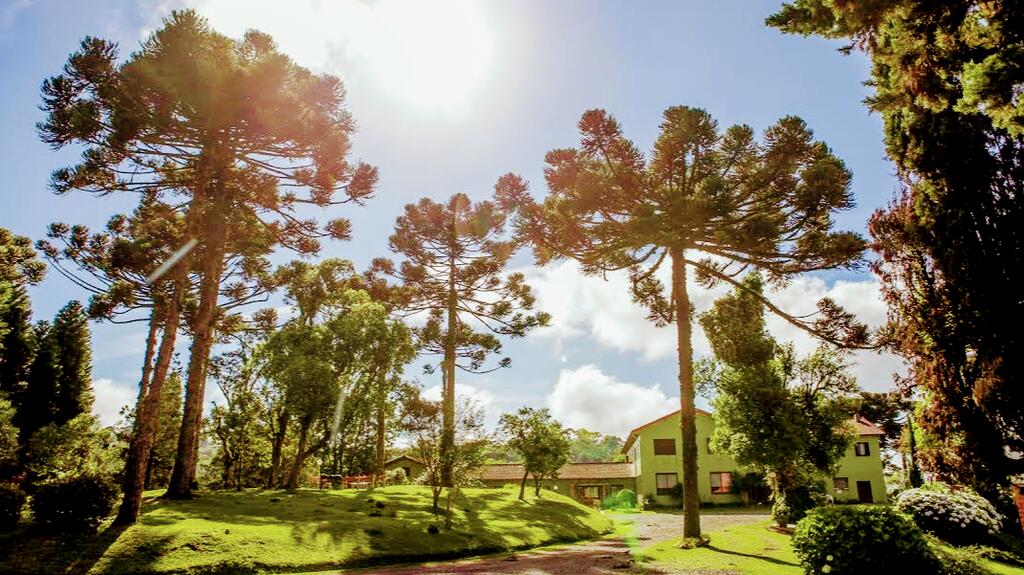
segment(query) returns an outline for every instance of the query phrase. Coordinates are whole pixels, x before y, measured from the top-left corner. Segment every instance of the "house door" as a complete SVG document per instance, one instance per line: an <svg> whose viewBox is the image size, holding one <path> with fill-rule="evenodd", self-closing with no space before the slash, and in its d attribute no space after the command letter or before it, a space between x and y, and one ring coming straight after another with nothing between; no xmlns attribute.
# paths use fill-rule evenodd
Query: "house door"
<svg viewBox="0 0 1024 575"><path fill-rule="evenodd" d="M856 483L857 487L858 499L860 503L873 503L872 489L870 481L857 481Z"/></svg>

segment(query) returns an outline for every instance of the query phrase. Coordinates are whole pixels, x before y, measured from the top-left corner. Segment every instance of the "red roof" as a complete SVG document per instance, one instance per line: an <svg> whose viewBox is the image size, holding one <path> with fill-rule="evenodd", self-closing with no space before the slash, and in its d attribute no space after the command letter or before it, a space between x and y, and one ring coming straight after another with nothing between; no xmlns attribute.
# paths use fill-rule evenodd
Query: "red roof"
<svg viewBox="0 0 1024 575"><path fill-rule="evenodd" d="M865 418L858 416L854 416L853 421L855 428L859 436L880 436L885 434L883 430Z"/></svg>
<svg viewBox="0 0 1024 575"><path fill-rule="evenodd" d="M623 462L599 462L587 463L582 462L578 463L568 463L559 470L559 479L613 479L634 477L633 464ZM483 466L480 479L490 481L522 481L524 470L521 464L509 464L491 464Z"/></svg>

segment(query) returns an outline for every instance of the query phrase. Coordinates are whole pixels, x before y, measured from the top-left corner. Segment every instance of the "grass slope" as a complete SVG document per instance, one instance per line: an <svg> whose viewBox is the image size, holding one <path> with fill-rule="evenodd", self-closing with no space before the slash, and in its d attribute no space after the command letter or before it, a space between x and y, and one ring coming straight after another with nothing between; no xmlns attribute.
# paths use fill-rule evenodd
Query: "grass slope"
<svg viewBox="0 0 1024 575"><path fill-rule="evenodd" d="M60 540L26 532L0 539L0 548L9 547L9 553L0 553L0 572L35 573L236 573L300 571L467 556L596 537L613 529L610 520L566 497L546 491L541 499L518 500L513 490L467 489L457 502L452 530L429 535L429 525L443 526L443 519L430 513L430 488L415 486L399 486L366 491L325 491L303 490L294 493L259 491L205 493L191 501L152 500L145 505L140 523L126 529L108 528L95 536Z"/></svg>

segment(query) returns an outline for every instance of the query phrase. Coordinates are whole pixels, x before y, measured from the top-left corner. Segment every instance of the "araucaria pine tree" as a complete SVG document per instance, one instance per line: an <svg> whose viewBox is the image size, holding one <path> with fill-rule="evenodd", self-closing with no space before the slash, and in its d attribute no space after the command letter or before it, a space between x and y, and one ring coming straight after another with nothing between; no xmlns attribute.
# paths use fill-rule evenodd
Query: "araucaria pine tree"
<svg viewBox="0 0 1024 575"><path fill-rule="evenodd" d="M426 324L416 331L422 351L442 356L442 435L440 449L443 460L441 480L446 486L451 484L451 470L455 431L455 391L456 369L480 373L489 354L501 354L500 336L521 337L534 327L547 325L549 314L542 312L531 313L536 300L522 273L505 274L505 269L518 244L516 240L505 236L507 213L492 201L473 203L465 194L456 194L443 203L424 198L406 206L404 215L397 219L395 232L389 239L389 249L405 258L397 268L389 259L374 260L373 271L396 278L401 284L397 291L398 307L408 314L427 313ZM508 366L511 360L505 356L494 369Z"/></svg>
<svg viewBox="0 0 1024 575"><path fill-rule="evenodd" d="M691 270L706 287L720 282L739 287L738 275L747 270L761 269L769 281L780 282L797 273L858 265L865 243L856 233L832 231L832 212L853 207L848 169L797 117L786 117L767 129L759 142L752 128L740 124L723 131L705 110L679 106L667 109L652 155L647 159L623 134L618 123L603 110L586 111L580 122L581 140L579 149L557 149L547 153L545 173L549 194L540 205L531 199L521 178L505 176L497 191L502 204L518 208L517 227L531 238L539 265L565 257L579 262L584 273L598 275L617 270L628 270L633 299L648 308L650 320L659 326L675 323L677 332L682 445L685 537L700 537L692 347L692 309L687 278ZM864 344L868 331L830 300L819 301L819 314L813 318L794 317L762 297L765 307L799 327L839 344ZM667 291L657 272L666 261L671 267L671 280Z"/></svg>
<svg viewBox="0 0 1024 575"><path fill-rule="evenodd" d="M65 66L62 74L43 82L43 107L48 117L38 128L44 141L56 148L76 143L86 145L80 164L54 172L52 186L59 194L76 189L104 194L125 191L156 194L170 205L180 206L185 218L185 245L195 241L191 264L199 279L195 308L189 319L193 339L186 371L186 392L178 450L167 497L189 498L195 476L207 364L222 311L219 304L223 274L231 256L257 249L267 253L280 245L307 255L318 252L321 238L348 239L351 224L343 218L322 224L295 214L301 206L323 208L347 202L360 203L371 195L378 174L366 164L351 165L347 160L354 123L344 107L344 89L338 77L313 74L281 53L269 36L251 30L239 41L214 32L194 11L176 11L125 62L119 62L115 44L87 37ZM248 235L231 237L240 222L248 226Z"/></svg>

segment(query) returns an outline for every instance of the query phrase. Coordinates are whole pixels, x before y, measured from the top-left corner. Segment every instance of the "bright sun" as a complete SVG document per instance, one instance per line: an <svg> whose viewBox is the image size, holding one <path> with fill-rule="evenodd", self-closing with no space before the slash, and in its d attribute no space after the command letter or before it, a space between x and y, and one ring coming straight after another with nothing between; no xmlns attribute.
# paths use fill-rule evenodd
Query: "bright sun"
<svg viewBox="0 0 1024 575"><path fill-rule="evenodd" d="M381 52L365 55L374 65L374 73L383 88L393 95L423 107L454 107L464 103L481 84L488 71L492 48L487 24L477 4L469 0L458 0L403 2L395 0L381 3L375 11L381 37L374 43Z"/></svg>

